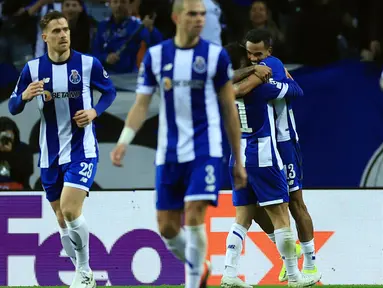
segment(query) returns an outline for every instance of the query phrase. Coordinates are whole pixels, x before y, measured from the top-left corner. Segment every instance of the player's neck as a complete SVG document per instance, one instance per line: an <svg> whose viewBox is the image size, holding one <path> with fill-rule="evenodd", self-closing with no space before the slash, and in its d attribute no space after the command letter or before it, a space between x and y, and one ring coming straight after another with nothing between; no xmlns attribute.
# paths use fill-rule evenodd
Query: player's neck
<svg viewBox="0 0 383 288"><path fill-rule="evenodd" d="M48 49L48 55L50 60L56 63L59 63L67 61L69 59L71 52L71 50L69 49L63 53L61 53L54 51Z"/></svg>
<svg viewBox="0 0 383 288"><path fill-rule="evenodd" d="M185 33L176 33L176 35L174 39L175 43L176 46L182 48L192 48L198 44L200 38L199 36L197 37L192 38L188 37Z"/></svg>

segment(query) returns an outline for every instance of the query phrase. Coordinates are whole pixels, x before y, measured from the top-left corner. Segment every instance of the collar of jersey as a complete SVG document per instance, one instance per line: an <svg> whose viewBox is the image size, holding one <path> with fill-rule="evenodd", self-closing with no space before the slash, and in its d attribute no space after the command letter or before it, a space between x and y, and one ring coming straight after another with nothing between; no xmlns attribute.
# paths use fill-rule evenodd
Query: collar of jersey
<svg viewBox="0 0 383 288"><path fill-rule="evenodd" d="M173 45L174 45L176 49L185 50L189 50L193 49L198 46L201 42L201 38L200 37L198 41L194 46L186 47L181 47L177 46L175 42L175 38L173 38Z"/></svg>
<svg viewBox="0 0 383 288"><path fill-rule="evenodd" d="M51 59L50 58L48 54L47 52L46 55L48 59L52 64L57 65L62 65L68 63L72 57L73 53L73 52L72 48L70 51L70 55L67 60L60 62L56 62Z"/></svg>

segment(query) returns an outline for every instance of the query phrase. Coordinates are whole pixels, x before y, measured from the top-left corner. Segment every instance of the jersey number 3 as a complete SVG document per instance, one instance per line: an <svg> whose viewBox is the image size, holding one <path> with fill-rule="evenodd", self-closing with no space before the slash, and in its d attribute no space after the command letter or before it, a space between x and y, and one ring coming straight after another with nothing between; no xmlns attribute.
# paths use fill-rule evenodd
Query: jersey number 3
<svg viewBox="0 0 383 288"><path fill-rule="evenodd" d="M243 99L238 99L235 101L238 109L239 119L240 117L241 132L246 133L252 133L253 131L253 129L248 127L248 121L246 112L246 108Z"/></svg>
<svg viewBox="0 0 383 288"><path fill-rule="evenodd" d="M205 191L210 192L214 192L216 188L215 184L216 182L215 171L214 166L210 165L208 165L205 167L206 177L205 175L205 180L206 186Z"/></svg>

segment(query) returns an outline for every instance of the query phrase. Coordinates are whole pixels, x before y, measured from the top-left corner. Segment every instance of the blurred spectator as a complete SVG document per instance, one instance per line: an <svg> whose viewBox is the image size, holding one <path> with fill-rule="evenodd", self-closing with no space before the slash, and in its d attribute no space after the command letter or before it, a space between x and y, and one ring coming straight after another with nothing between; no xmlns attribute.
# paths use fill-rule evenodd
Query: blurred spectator
<svg viewBox="0 0 383 288"><path fill-rule="evenodd" d="M202 32L201 37L209 41L218 45L222 45L221 34L221 25L220 21L221 13L221 9L217 1L211 0L203 0L206 10L206 18L205 26Z"/></svg>
<svg viewBox="0 0 383 288"><path fill-rule="evenodd" d="M3 24L1 28L0 45L0 61L11 63L19 70L21 70L25 63L33 58L35 42L37 17L34 16L39 7L35 4L31 4L31 0L7 0L3 2L2 13Z"/></svg>
<svg viewBox="0 0 383 288"><path fill-rule="evenodd" d="M342 13L340 3L338 0L305 0L301 2L301 11L299 15L300 19L298 21L297 34L299 37L295 44L294 50L297 54L297 59L299 63L311 65L324 65L336 61L340 59L339 44L339 35L341 35L342 23Z"/></svg>
<svg viewBox="0 0 383 288"><path fill-rule="evenodd" d="M71 48L82 53L89 53L91 45L91 38L93 34L94 30L93 29L96 25L96 21L88 15L86 11L85 6L82 0L63 0L62 13L67 17L68 23L70 28Z"/></svg>
<svg viewBox="0 0 383 288"><path fill-rule="evenodd" d="M382 15L383 7L383 0L364 0L358 7L361 20L361 29L362 33L361 38L361 47L362 49L361 54L362 60L367 61L371 61L375 60L379 61L383 61L383 55L382 51L383 47L383 19Z"/></svg>
<svg viewBox="0 0 383 288"><path fill-rule="evenodd" d="M146 15L142 21L129 15L129 11L128 0L110 0L110 5L112 12L112 17L108 20L101 22L98 26L97 34L93 43L92 52L106 67L110 73L130 73L138 70L136 62L138 52L141 45L141 41L145 41L146 45L149 47L158 43L162 40L162 35L154 26L154 19L155 15Z"/></svg>
<svg viewBox="0 0 383 288"><path fill-rule="evenodd" d="M7 117L0 117L0 190L17 190L30 189L29 180L30 177L33 173L33 155L28 145L20 141L19 129L14 121Z"/></svg>
<svg viewBox="0 0 383 288"><path fill-rule="evenodd" d="M175 33L175 25L172 20L171 16L172 12L172 0L134 0L136 8L139 3L139 9L138 13L142 19L146 15L150 15L154 13L156 14L156 18L154 24L156 28L160 31L164 39L168 39L174 37Z"/></svg>
<svg viewBox="0 0 383 288"><path fill-rule="evenodd" d="M252 5L250 9L250 24L247 28L246 32L252 29L261 28L267 28L271 34L273 39L273 55L283 59L285 55L284 52L285 51L284 46L285 38L283 34L279 29L277 25L272 18L272 13L269 9L265 1L256 0Z"/></svg>

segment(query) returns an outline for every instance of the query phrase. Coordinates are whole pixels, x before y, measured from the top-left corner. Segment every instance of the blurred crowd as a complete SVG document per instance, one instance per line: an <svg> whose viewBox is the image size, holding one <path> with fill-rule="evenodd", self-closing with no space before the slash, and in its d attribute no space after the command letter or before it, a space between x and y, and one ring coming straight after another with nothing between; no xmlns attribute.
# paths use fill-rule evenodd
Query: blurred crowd
<svg viewBox="0 0 383 288"><path fill-rule="evenodd" d="M355 58L364 61L383 61L383 19L380 15L383 10L383 0L204 0L207 12L205 26L202 37L219 45L226 45L230 43L240 43L248 31L255 28L268 28L273 36L273 54L289 64L322 65L346 58ZM136 72L145 52L149 47L174 36L175 27L171 19L172 0L0 0L0 66L4 66L1 78L7 78L10 64L19 71L28 60L41 56L46 52L46 46L41 37L41 31L38 24L41 17L51 10L60 10L66 15L71 31L72 49L93 55L100 60L109 73L120 74ZM19 131L14 121L6 117L0 117L0 190L19 189L29 189L29 179L33 171L33 154L28 145L20 141ZM10 92L6 88L1 99L8 99ZM9 88L14 89L14 82Z"/></svg>
<svg viewBox="0 0 383 288"><path fill-rule="evenodd" d="M274 38L274 54L287 63L295 63L313 65L320 65L351 57L367 61L378 61L382 60L383 20L380 16L383 6L383 0L204 0L207 11L205 28L203 37L222 46L230 42L241 41L247 31L253 28L266 27L271 31ZM135 72L147 48L175 35L175 28L171 18L171 8L172 0L0 0L1 19L0 24L0 63L9 62L19 69L29 60L45 53L45 44L40 37L41 33L38 24L39 19L50 10L60 10L67 16L71 30L72 49L96 56L111 73L126 73Z"/></svg>

